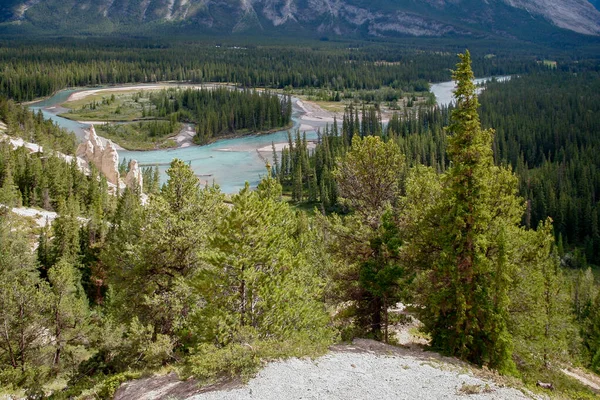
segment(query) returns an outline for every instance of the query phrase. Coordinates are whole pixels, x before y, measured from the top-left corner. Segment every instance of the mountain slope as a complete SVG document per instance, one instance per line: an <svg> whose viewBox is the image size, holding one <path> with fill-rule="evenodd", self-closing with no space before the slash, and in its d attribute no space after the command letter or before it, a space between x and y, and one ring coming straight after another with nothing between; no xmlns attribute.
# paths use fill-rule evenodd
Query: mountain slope
<svg viewBox="0 0 600 400"><path fill-rule="evenodd" d="M97 32L136 31L148 26L164 26L226 34L245 32L280 32L291 31L314 35L408 36L491 35L506 37L528 38L532 33L551 36L564 29L587 35L600 35L600 12L587 0L350 0L25 0L7 0L0 7L0 20L10 25L29 25L45 31L66 32Z"/></svg>

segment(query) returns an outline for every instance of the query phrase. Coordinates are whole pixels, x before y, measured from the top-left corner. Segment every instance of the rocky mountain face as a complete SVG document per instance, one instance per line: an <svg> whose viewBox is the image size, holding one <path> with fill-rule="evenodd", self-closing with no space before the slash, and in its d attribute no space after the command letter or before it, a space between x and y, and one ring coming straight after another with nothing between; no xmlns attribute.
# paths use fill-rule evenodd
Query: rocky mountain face
<svg viewBox="0 0 600 400"><path fill-rule="evenodd" d="M527 35L527 30L550 30L557 27L587 35L600 35L600 11L590 1L586 0L24 0L5 0L0 7L0 17L7 25L28 23L40 29L64 31L77 27L78 31L97 28L104 31L131 30L149 24L169 24L183 28L209 31L217 33L264 32L283 30L303 31L320 35L339 35L356 34L372 36L394 36L403 35L420 36L477 35L483 33L518 37Z"/></svg>

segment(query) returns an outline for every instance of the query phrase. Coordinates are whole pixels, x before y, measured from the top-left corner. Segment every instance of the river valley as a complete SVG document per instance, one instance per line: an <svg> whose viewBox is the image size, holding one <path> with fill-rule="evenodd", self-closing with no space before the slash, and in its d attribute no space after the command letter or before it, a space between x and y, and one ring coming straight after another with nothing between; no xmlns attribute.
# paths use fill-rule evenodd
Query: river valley
<svg viewBox="0 0 600 400"><path fill-rule="evenodd" d="M287 140L287 130L281 130L274 133L219 140L211 144L203 146L189 146L172 149L145 151L135 151L119 150L120 159L135 159L143 166L152 166L157 165L161 173L161 181L166 179L166 172L172 159L179 158L190 164L193 170L203 183L217 183L224 193L237 193L247 182L253 187L257 185L265 171L265 162L272 156L271 144L274 143L279 150ZM49 118L62 127L74 132L80 141L85 139L85 130L89 128L89 124L70 120L57 115L68 110L60 106L74 95L81 95L99 90L108 90L101 88L96 89L82 88L62 90L48 99L30 104L30 108L35 111L41 110L45 118ZM307 139L312 140L317 139L317 130L325 127L333 119L314 112L312 105L305 104L297 98L293 98L293 128L289 131L294 132L297 128L306 133ZM452 100L453 81L432 84L431 89L439 105L448 105ZM126 88L139 89L155 89L158 85L134 85ZM476 79L476 83L482 83L492 78ZM500 81L510 77L499 77ZM160 86L181 86L173 84Z"/></svg>

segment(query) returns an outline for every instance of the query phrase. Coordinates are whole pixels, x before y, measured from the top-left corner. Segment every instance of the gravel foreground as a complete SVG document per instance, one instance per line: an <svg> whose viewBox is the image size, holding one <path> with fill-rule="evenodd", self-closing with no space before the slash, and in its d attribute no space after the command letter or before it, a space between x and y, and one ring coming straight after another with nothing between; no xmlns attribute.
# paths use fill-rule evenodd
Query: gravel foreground
<svg viewBox="0 0 600 400"><path fill-rule="evenodd" d="M190 383L163 382L160 386L149 381L142 385L147 391L135 390L135 384L130 383L121 388L115 398L119 400L134 399L240 400L304 400L323 399L327 400L396 399L535 399L533 394L497 384L492 374L485 378L485 373L455 359L443 357L434 353L390 346L370 340L357 340L351 345L336 345L329 354L314 360L304 359L293 359L270 363L246 385L228 385L201 393L197 390L185 392L182 386Z"/></svg>
<svg viewBox="0 0 600 400"><path fill-rule="evenodd" d="M500 388L490 381L485 381L470 374L467 369L446 363L425 353L419 357L398 354L394 350L375 342L365 341L356 341L353 346L344 346L325 356L315 360L292 359L270 364L244 387L224 392L210 392L190 397L194 400L216 400L259 399L264 400L329 399L463 399L467 397L471 399L529 399L522 392L511 388ZM469 394L465 391L472 392L481 392Z"/></svg>

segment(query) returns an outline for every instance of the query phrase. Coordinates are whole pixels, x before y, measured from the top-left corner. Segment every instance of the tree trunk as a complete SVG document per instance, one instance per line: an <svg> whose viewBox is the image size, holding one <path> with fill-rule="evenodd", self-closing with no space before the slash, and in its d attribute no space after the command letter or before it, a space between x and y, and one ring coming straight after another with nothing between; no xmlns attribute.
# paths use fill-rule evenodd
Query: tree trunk
<svg viewBox="0 0 600 400"><path fill-rule="evenodd" d="M240 322L241 326L245 326L246 301L246 288L245 281L246 280L242 279L239 291L240 298L241 302L240 311ZM243 269L242 272L243 274Z"/></svg>

